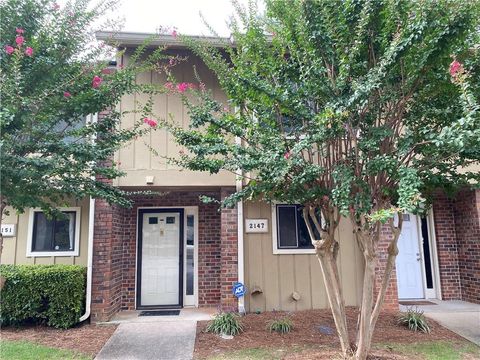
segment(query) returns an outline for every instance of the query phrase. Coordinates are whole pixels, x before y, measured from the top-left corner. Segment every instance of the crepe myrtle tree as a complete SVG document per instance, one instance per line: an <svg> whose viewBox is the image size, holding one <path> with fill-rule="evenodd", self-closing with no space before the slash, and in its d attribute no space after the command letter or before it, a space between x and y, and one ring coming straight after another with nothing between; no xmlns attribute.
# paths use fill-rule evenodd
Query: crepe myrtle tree
<svg viewBox="0 0 480 360"><path fill-rule="evenodd" d="M173 117L162 122L185 150L175 162L188 169L216 173L222 170L234 172L244 180L244 187L223 201L222 206L233 206L240 200L258 199L300 204L319 263L344 356L365 359L370 349L372 336L398 252L397 243L402 227L402 212L419 213L428 209L433 193L439 189L452 190L478 180L479 174L468 169L470 165L478 164L480 153L479 89L478 2L474 1L307 1L267 0L265 14L259 13L251 3L247 10L235 2L236 14L231 23L232 38L219 49L186 37L182 38L216 75L229 100L226 105L217 101L201 82L198 89L181 91L191 119L189 127L183 128ZM354 238L365 260L363 290L356 341L351 341L347 329L344 298L337 263L339 244L336 232L342 216L353 223ZM385 226L391 233L387 250L379 249L380 233ZM386 258L386 269L375 274L380 257ZM375 275L382 281L375 290ZM354 242L343 242L341 246L355 246ZM170 90L180 92L172 84L168 83Z"/></svg>
<svg viewBox="0 0 480 360"><path fill-rule="evenodd" d="M142 56L146 47L142 45L132 57L128 65L116 71L109 71L107 60L113 55L108 47L95 41L94 31L105 26L111 27L116 25L105 20L115 1L103 1L93 4L87 0L70 1L63 7L49 0L5 0L0 5L0 36L1 40L0 61L0 82L1 104L0 112L1 148L0 172L1 176L1 214L3 219L8 206L19 212L31 207L39 207L50 216L62 216L57 208L74 199L81 199L87 196L106 199L109 203L126 206L130 204L125 192L105 181L122 175L115 163L111 161L114 153L119 147L157 124L149 117L150 101L135 107L139 121L129 128L119 128L119 123L125 112L116 111L115 106L123 95L140 93L150 95L157 91L145 85L135 84L136 74L154 67L161 56L161 48L149 56ZM109 110L96 122L87 122L88 115L100 113Z"/></svg>

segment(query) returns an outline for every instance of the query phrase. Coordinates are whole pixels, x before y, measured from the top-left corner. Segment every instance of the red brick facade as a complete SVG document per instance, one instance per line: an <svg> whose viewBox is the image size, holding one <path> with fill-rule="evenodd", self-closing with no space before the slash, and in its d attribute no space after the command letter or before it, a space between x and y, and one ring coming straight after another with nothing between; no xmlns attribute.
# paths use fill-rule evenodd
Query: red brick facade
<svg viewBox="0 0 480 360"><path fill-rule="evenodd" d="M222 209L221 216L221 273L220 277L221 293L221 305L236 309L238 304L237 299L233 296L232 289L232 284L238 280L238 229L237 208L230 209ZM228 196L232 192L222 188L221 197L223 199Z"/></svg>
<svg viewBox="0 0 480 360"><path fill-rule="evenodd" d="M465 190L456 195L454 204L455 226L458 248L458 261L463 300L480 304L480 190Z"/></svg>
<svg viewBox="0 0 480 360"><path fill-rule="evenodd" d="M480 190L463 190L451 199L441 192L436 195L433 205L434 222L441 290L443 300L463 300L480 304ZM394 273L386 295L384 309L398 309L398 297L396 281L396 273ZM391 235L389 229L385 227L382 231L380 245L382 256L379 260L378 270L379 274L383 274L387 257L386 249ZM377 279L377 288L379 283Z"/></svg>
<svg viewBox="0 0 480 360"><path fill-rule="evenodd" d="M456 236L454 208L453 201L444 194L438 193L433 204L433 210L438 259L442 297L445 300L461 299L462 296L459 269L457 240Z"/></svg>
<svg viewBox="0 0 480 360"><path fill-rule="evenodd" d="M393 234L388 226L383 226L380 237L380 241L378 245L379 253L380 254L376 271L376 273L380 275L376 279L376 289L379 289L382 280L386 265L388 255L388 251L387 249L391 241ZM399 307L396 274L395 268L391 275L390 282L387 289L382 310L398 310Z"/></svg>
<svg viewBox="0 0 480 360"><path fill-rule="evenodd" d="M92 316L94 320L107 320L118 310L131 310L135 308L135 293L137 230L137 211L139 207L173 207L198 206L198 296L199 306L217 306L226 302L230 303L231 284L237 280L237 226L236 209L218 209L218 204L205 204L198 199L201 194L217 199L226 194L228 189L218 189L218 191L208 191L170 192L157 196L133 196L134 206L128 210L109 206L101 201L97 201L94 243L94 275L92 289Z"/></svg>
<svg viewBox="0 0 480 360"><path fill-rule="evenodd" d="M218 188L217 190L201 191L176 191L157 196L138 196L133 198L134 206L130 209L109 206L104 200L97 200L94 230L94 244L92 296L92 320L108 320L112 315L121 310L131 310L135 308L137 212L139 207L175 207L198 206L198 294L199 306L219 306L236 307L237 303L231 292L232 284L238 279L238 235L237 208L218 210L218 204L204 204L199 199L199 195L205 195L218 199L224 199L233 189ZM433 205L433 210L442 296L443 300L460 299L480 303L480 190L461 191L453 200L442 194L438 194ZM384 310L398 310L398 297L395 271L385 297ZM389 229L385 227L382 232L379 246L382 250L377 269L379 274L383 274L387 255L386 251L391 235Z"/></svg>

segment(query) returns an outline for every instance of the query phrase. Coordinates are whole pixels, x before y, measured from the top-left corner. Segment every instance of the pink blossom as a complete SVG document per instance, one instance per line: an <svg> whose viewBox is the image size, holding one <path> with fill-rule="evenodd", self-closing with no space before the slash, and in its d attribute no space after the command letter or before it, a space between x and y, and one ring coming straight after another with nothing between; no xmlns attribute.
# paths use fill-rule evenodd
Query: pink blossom
<svg viewBox="0 0 480 360"><path fill-rule="evenodd" d="M289 151L288 151L284 154L284 158L288 160L291 156L291 152Z"/></svg>
<svg viewBox="0 0 480 360"><path fill-rule="evenodd" d="M25 50L25 55L31 57L33 54L33 48L29 47L28 46Z"/></svg>
<svg viewBox="0 0 480 360"><path fill-rule="evenodd" d="M72 96L70 92L66 91L65 90L63 94L65 98L68 98Z"/></svg>
<svg viewBox="0 0 480 360"><path fill-rule="evenodd" d="M202 81L199 85L200 90L205 91L206 89L206 87L204 83Z"/></svg>
<svg viewBox="0 0 480 360"><path fill-rule="evenodd" d="M461 63L456 60L454 60L450 65L450 69L449 71L451 76L454 77L460 72L463 70L463 67Z"/></svg>
<svg viewBox="0 0 480 360"><path fill-rule="evenodd" d="M101 70L102 74L109 74L111 73L111 69L107 68L105 68Z"/></svg>
<svg viewBox="0 0 480 360"><path fill-rule="evenodd" d="M170 67L171 66L175 65L175 59L174 58L170 58L169 63Z"/></svg>
<svg viewBox="0 0 480 360"><path fill-rule="evenodd" d="M178 34L176 30L174 28L171 32L171 34L175 39L178 35Z"/></svg>
<svg viewBox="0 0 480 360"><path fill-rule="evenodd" d="M58 3L54 3L53 6L53 10L59 10L60 9L60 5Z"/></svg>
<svg viewBox="0 0 480 360"><path fill-rule="evenodd" d="M157 121L153 119L148 118L145 118L144 117L143 122L151 127L156 127L157 125Z"/></svg>
<svg viewBox="0 0 480 360"><path fill-rule="evenodd" d="M98 88L101 84L103 81L103 79L102 78L98 76L94 76L93 80L92 81L92 87L94 88Z"/></svg>
<svg viewBox="0 0 480 360"><path fill-rule="evenodd" d="M19 47L23 45L24 41L24 37L20 35L17 35L15 41L17 45L18 47L19 45Z"/></svg>
<svg viewBox="0 0 480 360"><path fill-rule="evenodd" d="M165 83L164 87L169 90L173 91L175 88L174 84L172 82L169 82Z"/></svg>
<svg viewBox="0 0 480 360"><path fill-rule="evenodd" d="M24 29L20 28L16 28L16 33L20 35L23 34L24 34Z"/></svg>
<svg viewBox="0 0 480 360"><path fill-rule="evenodd" d="M184 93L189 87L189 84L184 82L177 84L177 89L180 93Z"/></svg>
<svg viewBox="0 0 480 360"><path fill-rule="evenodd" d="M5 52L9 55L11 55L14 51L15 50L12 46L8 45L6 45L5 48Z"/></svg>

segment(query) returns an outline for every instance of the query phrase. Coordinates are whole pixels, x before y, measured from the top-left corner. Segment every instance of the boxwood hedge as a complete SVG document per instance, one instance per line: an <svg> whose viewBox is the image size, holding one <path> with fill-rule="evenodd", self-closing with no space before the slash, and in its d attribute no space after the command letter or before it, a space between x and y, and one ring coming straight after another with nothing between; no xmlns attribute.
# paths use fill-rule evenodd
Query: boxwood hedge
<svg viewBox="0 0 480 360"><path fill-rule="evenodd" d="M77 323L84 309L86 268L75 265L0 265L0 275L6 279L0 294L0 320L3 325L30 323L42 323L59 328L69 328Z"/></svg>

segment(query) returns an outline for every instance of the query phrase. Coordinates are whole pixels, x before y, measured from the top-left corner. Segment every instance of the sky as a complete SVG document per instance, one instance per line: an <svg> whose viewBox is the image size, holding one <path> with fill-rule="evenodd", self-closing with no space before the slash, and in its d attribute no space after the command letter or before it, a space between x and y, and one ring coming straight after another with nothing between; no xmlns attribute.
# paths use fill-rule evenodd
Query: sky
<svg viewBox="0 0 480 360"><path fill-rule="evenodd" d="M118 10L118 16L123 17L125 21L122 31L143 32L155 32L159 26L166 27L175 27L179 33L191 35L209 35L209 31L202 22L199 13L201 11L203 15L211 26L222 36L230 36L226 22L230 16L234 11L230 0L121 0L121 4Z"/></svg>

